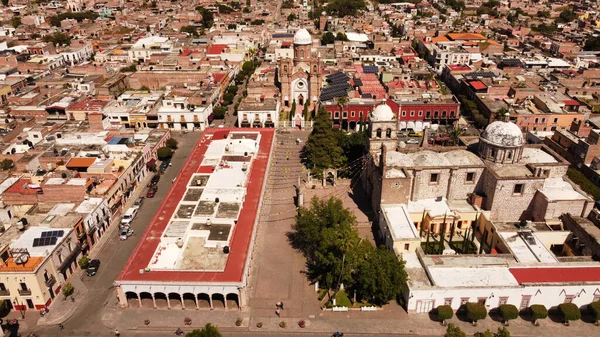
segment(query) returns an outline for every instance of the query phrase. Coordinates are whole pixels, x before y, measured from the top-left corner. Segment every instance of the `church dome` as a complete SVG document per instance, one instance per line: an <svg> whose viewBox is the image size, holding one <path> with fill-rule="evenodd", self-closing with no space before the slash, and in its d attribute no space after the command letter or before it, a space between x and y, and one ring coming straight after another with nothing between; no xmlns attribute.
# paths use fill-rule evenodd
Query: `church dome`
<svg viewBox="0 0 600 337"><path fill-rule="evenodd" d="M372 121L389 121L393 120L395 116L391 108L386 104L381 104L374 109L372 113Z"/></svg>
<svg viewBox="0 0 600 337"><path fill-rule="evenodd" d="M523 145L523 136L522 132L519 127L515 124L509 121L495 121L487 126L485 130L481 135L481 139L489 144L494 145L501 147L519 147Z"/></svg>
<svg viewBox="0 0 600 337"><path fill-rule="evenodd" d="M310 34L306 29L302 28L303 29L300 29L295 33L293 41L294 45L311 45L312 43L312 38Z"/></svg>

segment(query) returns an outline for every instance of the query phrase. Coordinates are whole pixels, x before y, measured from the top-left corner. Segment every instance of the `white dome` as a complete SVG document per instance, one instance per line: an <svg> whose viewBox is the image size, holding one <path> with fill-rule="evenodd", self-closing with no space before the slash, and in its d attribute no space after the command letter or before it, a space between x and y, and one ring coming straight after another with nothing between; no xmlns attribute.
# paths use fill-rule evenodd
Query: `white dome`
<svg viewBox="0 0 600 337"><path fill-rule="evenodd" d="M372 118L371 116L372 121L389 121L393 120L395 116L391 108L386 104L381 104L374 109L372 113Z"/></svg>
<svg viewBox="0 0 600 337"><path fill-rule="evenodd" d="M519 127L515 124L511 122L507 121L495 121L487 126L485 130L481 135L481 139L493 145L504 147L518 147L523 145L523 136L522 132Z"/></svg>
<svg viewBox="0 0 600 337"><path fill-rule="evenodd" d="M310 34L306 29L302 28L297 31L294 36L293 43L296 45L311 45L312 43L312 38Z"/></svg>

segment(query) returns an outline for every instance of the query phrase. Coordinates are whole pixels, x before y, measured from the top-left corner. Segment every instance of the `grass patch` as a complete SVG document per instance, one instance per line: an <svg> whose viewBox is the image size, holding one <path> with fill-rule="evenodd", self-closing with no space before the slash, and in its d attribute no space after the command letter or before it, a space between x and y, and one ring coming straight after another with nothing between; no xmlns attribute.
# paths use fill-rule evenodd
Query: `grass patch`
<svg viewBox="0 0 600 337"><path fill-rule="evenodd" d="M574 168L569 168L567 172L568 178L576 184L585 192L593 196L595 200L600 199L600 187L597 186L592 182L582 173Z"/></svg>
<svg viewBox="0 0 600 337"><path fill-rule="evenodd" d="M466 251L463 246L464 242L462 241L453 241L450 243L450 247L458 253L461 254L473 254L477 252L477 247L472 242L468 241L467 242Z"/></svg>
<svg viewBox="0 0 600 337"><path fill-rule="evenodd" d="M335 297L336 299L336 305L339 306L350 307L353 305L352 304L348 296L345 291L339 290L341 291L338 291Z"/></svg>
<svg viewBox="0 0 600 337"><path fill-rule="evenodd" d="M319 289L318 292L318 300L321 301L327 296L328 292L328 290L326 289Z"/></svg>
<svg viewBox="0 0 600 337"><path fill-rule="evenodd" d="M425 242L421 242L421 246L425 254L434 255L435 255L439 254L441 242L431 241L429 243Z"/></svg>

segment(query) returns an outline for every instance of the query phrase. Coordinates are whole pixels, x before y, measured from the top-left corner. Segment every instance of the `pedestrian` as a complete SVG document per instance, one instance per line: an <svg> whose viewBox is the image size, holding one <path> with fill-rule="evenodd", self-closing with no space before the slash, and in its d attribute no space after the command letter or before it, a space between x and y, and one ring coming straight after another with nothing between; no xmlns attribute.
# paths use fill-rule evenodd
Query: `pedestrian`
<svg viewBox="0 0 600 337"><path fill-rule="evenodd" d="M177 178L173 178L172 180L172 184L174 184L174 183L176 179Z"/></svg>
<svg viewBox="0 0 600 337"><path fill-rule="evenodd" d="M64 330L64 327L62 323L60 324L58 324L59 330Z"/></svg>
<svg viewBox="0 0 600 337"><path fill-rule="evenodd" d="M282 311L284 309L284 305L283 302L280 301L279 304L280 302L280 307Z"/></svg>
<svg viewBox="0 0 600 337"><path fill-rule="evenodd" d="M278 318L280 317L280 312L281 314L279 307L278 310L277 308L275 312Z"/></svg>
<svg viewBox="0 0 600 337"><path fill-rule="evenodd" d="M170 161L168 165L170 168L172 165L172 163Z"/></svg>
<svg viewBox="0 0 600 337"><path fill-rule="evenodd" d="M115 331L115 337L120 337L120 333L116 328Z"/></svg>
<svg viewBox="0 0 600 337"><path fill-rule="evenodd" d="M276 304L276 308L279 309L281 308L281 301L278 301Z"/></svg>

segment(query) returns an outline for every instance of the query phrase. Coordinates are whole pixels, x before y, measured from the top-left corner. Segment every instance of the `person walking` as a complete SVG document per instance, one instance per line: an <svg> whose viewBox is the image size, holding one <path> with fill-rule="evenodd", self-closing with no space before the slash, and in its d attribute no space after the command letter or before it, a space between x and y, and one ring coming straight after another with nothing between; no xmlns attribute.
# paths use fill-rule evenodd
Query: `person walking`
<svg viewBox="0 0 600 337"><path fill-rule="evenodd" d="M284 305L283 302L280 301L279 304L280 302L280 309L283 310L284 309Z"/></svg>
<svg viewBox="0 0 600 337"><path fill-rule="evenodd" d="M119 333L118 329L115 329L115 337L120 337L120 331Z"/></svg>
<svg viewBox="0 0 600 337"><path fill-rule="evenodd" d="M280 301L279 300L276 304L276 308L279 309L281 309L282 305L282 302Z"/></svg>
<svg viewBox="0 0 600 337"><path fill-rule="evenodd" d="M280 317L280 312L281 314L279 307L278 310L277 308L275 312L277 316L279 319Z"/></svg>
<svg viewBox="0 0 600 337"><path fill-rule="evenodd" d="M64 327L62 323L60 323L59 325L58 323L59 330L64 330Z"/></svg>

